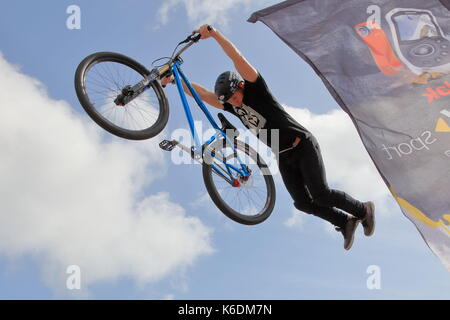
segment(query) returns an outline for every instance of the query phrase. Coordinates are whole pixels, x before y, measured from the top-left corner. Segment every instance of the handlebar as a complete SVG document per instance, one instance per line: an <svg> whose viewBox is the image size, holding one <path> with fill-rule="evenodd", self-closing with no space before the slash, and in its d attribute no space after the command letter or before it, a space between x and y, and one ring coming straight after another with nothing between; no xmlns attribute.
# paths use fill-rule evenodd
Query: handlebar
<svg viewBox="0 0 450 320"><path fill-rule="evenodd" d="M182 53L193 44L197 42L201 39L201 34L197 34L197 35L192 34L189 36L184 40L177 45L180 45L185 43L189 43L184 47L181 50L175 54L171 60L176 60L181 54ZM207 27L208 32L212 30L212 28L209 24Z"/></svg>
<svg viewBox="0 0 450 320"><path fill-rule="evenodd" d="M162 66L158 68L157 69L158 74L158 78L161 79L164 77L169 75L171 66L174 61L179 60L181 54L187 50L188 48L201 39L201 34L197 34L193 33L194 34L189 35L186 39L180 42L175 49L175 50L181 45L185 43L188 43L172 56L168 62ZM212 30L212 27L208 25L207 29L210 31Z"/></svg>
<svg viewBox="0 0 450 320"><path fill-rule="evenodd" d="M186 39L179 43L179 45L186 43L190 41L194 42L194 43L199 41L201 38L201 34L198 34L194 36L194 34L189 35ZM207 27L208 32L212 30L212 28L209 24Z"/></svg>

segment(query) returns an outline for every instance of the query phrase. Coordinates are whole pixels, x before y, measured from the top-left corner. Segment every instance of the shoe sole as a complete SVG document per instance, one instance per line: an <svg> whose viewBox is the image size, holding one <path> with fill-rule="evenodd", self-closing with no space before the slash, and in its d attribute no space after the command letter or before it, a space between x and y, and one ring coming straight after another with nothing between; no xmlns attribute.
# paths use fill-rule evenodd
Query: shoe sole
<svg viewBox="0 0 450 320"><path fill-rule="evenodd" d="M368 206L370 210L370 214L372 215L373 219L373 226L371 231L369 232L368 233L366 228L364 228L364 235L367 236L372 236L374 234L375 226L375 216L374 214L375 210L375 206L373 202L370 202L369 201Z"/></svg>
<svg viewBox="0 0 450 320"><path fill-rule="evenodd" d="M344 246L344 249L348 251L349 250L350 250L354 242L355 234L355 232L360 222L359 220L356 220L354 229L352 237L350 243L346 246Z"/></svg>

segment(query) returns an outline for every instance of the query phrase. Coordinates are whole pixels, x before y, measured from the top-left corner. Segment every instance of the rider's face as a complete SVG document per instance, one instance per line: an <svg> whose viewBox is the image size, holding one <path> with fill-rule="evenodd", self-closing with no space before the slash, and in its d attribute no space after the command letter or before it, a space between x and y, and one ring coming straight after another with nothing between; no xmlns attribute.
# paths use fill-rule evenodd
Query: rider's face
<svg viewBox="0 0 450 320"><path fill-rule="evenodd" d="M243 89L240 88L235 92L234 93L227 101L229 103L233 105L238 107L242 106L244 94Z"/></svg>

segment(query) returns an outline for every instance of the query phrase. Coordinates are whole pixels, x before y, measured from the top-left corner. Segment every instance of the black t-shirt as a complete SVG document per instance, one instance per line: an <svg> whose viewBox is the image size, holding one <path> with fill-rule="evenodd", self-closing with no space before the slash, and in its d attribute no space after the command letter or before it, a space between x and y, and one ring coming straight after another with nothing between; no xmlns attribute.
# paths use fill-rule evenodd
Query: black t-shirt
<svg viewBox="0 0 450 320"><path fill-rule="evenodd" d="M243 104L241 107L236 107L228 103L223 104L225 110L239 117L243 124L262 141L270 147L272 147L271 134L271 129L278 129L279 136L279 149L280 151L286 148L291 147L296 137L303 139L309 138L312 134L305 128L293 119L276 100L271 93L263 77L259 74L257 80L254 82L245 81Z"/></svg>

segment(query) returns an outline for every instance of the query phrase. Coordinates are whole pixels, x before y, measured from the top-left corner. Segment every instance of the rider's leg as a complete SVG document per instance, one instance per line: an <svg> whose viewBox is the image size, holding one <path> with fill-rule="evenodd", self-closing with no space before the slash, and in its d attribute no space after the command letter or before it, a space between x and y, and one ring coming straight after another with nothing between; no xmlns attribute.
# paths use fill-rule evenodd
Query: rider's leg
<svg viewBox="0 0 450 320"><path fill-rule="evenodd" d="M287 189L294 201L294 206L301 211L313 215L330 222L337 227L344 228L349 216L336 208L328 206L323 206L313 202L310 193L304 183L303 177L299 168L298 161L290 157L293 154L281 154L279 160L279 168L284 183Z"/></svg>
<svg viewBox="0 0 450 320"><path fill-rule="evenodd" d="M345 211L350 214L358 218L364 218L365 214L365 211L363 203L355 199L346 193L345 192L329 188L327 183L325 170L319 144L313 135L311 138L303 141L301 153L297 158L299 163L299 167L304 180L304 182L308 189L314 202L321 206L335 207Z"/></svg>

